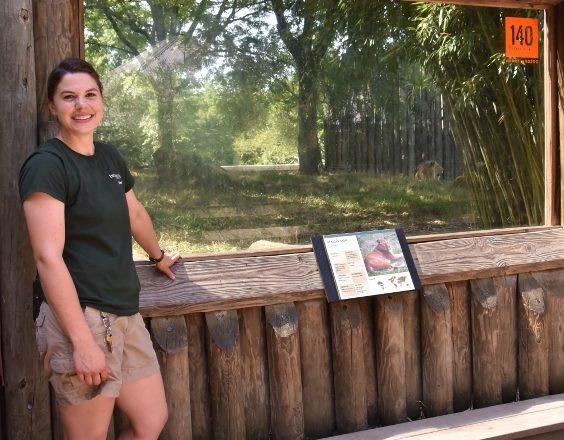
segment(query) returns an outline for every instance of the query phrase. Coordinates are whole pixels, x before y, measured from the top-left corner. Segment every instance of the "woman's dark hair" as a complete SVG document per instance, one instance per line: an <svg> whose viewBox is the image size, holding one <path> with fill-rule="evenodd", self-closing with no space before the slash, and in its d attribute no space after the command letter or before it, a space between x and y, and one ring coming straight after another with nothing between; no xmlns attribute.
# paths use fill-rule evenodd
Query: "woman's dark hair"
<svg viewBox="0 0 564 440"><path fill-rule="evenodd" d="M57 87L65 74L74 73L85 73L91 76L96 82L99 88L101 94L103 94L103 87L99 75L90 63L78 58L67 58L60 62L49 75L47 83L47 96L49 101L52 101Z"/></svg>

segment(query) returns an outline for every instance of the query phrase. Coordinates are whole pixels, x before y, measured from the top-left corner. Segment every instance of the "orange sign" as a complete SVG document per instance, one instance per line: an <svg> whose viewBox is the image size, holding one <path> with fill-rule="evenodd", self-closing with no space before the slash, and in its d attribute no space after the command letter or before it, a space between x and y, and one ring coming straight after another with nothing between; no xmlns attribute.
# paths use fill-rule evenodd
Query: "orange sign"
<svg viewBox="0 0 564 440"><path fill-rule="evenodd" d="M526 59L539 59L539 26L538 19L532 18L510 17L505 17L505 53L507 58Z"/></svg>

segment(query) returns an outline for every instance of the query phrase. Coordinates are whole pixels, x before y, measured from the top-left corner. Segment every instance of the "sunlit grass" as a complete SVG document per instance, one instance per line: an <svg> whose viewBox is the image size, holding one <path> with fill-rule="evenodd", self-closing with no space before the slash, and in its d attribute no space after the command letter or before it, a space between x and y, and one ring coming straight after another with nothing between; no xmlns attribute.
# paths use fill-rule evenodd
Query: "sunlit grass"
<svg viewBox="0 0 564 440"><path fill-rule="evenodd" d="M312 233L328 234L383 228L403 228L408 235L413 235L477 229L477 225L469 193L462 188L453 187L452 183L439 181L423 182L400 176L377 176L360 173L350 174L326 174L319 176L305 176L294 173L263 172L259 173L237 174L233 186L219 190L177 185L174 189L160 186L153 175L146 173L138 174L135 190L152 217L162 245L186 255L192 253L229 251L247 248L253 241L261 239L297 244L307 244ZM300 234L283 237L269 236L261 228L300 226ZM255 235L236 239L238 230L255 229ZM219 231L232 231L227 239L208 239Z"/></svg>

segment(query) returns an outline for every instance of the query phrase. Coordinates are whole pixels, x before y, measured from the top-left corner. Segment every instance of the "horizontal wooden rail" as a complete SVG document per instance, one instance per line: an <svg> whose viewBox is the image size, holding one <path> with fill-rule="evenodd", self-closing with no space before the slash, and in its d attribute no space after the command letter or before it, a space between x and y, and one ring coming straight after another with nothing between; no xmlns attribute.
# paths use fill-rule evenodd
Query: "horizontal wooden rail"
<svg viewBox="0 0 564 440"><path fill-rule="evenodd" d="M237 253L230 257L183 259L173 268L177 278L174 282L156 272L151 264L138 263L137 268L142 284L140 306L143 316L170 316L198 312L234 309L324 298L324 288L311 247L297 249L281 249L275 252L250 254ZM474 236L413 243L409 244L422 284L424 285L500 276L513 275L524 272L550 270L564 267L564 230L559 227L517 233Z"/></svg>

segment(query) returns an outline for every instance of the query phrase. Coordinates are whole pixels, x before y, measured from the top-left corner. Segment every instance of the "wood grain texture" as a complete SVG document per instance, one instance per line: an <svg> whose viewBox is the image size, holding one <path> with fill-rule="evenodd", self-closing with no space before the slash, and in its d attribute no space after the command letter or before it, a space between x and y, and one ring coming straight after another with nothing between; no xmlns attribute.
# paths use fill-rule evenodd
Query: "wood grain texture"
<svg viewBox="0 0 564 440"><path fill-rule="evenodd" d="M160 437L164 440L192 440L192 432L190 398L190 383L188 349L188 337L186 324L184 316L156 318L151 319L151 331L157 350L167 401L169 416L167 423Z"/></svg>
<svg viewBox="0 0 564 440"><path fill-rule="evenodd" d="M173 268L178 278L173 282L163 275L157 274L152 265L137 263L137 269L142 285L140 306L143 316L165 316L233 309L325 298L324 289L313 252L302 252L276 255L260 255L246 256L239 254L230 258L224 257L181 261ZM473 279L513 275L528 271L542 271L564 267L564 230L560 228L550 228L510 234L461 238L412 244L410 246L421 281L425 285L462 281Z"/></svg>
<svg viewBox="0 0 564 440"><path fill-rule="evenodd" d="M518 343L519 337L518 328L518 309L517 286L517 276L508 276L506 277L497 277L493 279L496 292L497 292L497 303L501 316L501 322L499 340L501 350L498 351L499 360L501 367L502 403L514 402L517 398L518 376Z"/></svg>
<svg viewBox="0 0 564 440"><path fill-rule="evenodd" d="M549 344L549 390L551 394L556 394L564 392L564 288L564 270L553 270L555 271L537 272L530 274L542 288L545 294L547 332Z"/></svg>
<svg viewBox="0 0 564 440"><path fill-rule="evenodd" d="M246 438L244 407L244 399L243 384L241 374L241 366L239 322L237 312L231 310L206 313L205 317L208 330L208 358L213 425L213 438L220 440L242 440Z"/></svg>
<svg viewBox="0 0 564 440"><path fill-rule="evenodd" d="M245 422L247 437L258 440L268 440L270 429L270 405L265 327L263 309L258 307L242 309L240 313L241 353L242 376L245 405Z"/></svg>
<svg viewBox="0 0 564 440"><path fill-rule="evenodd" d="M376 366L375 325L374 327L375 304L374 299L369 297L359 299L363 340L366 381L366 390L365 394L367 410L367 421L369 425L374 426L378 423L378 380Z"/></svg>
<svg viewBox="0 0 564 440"><path fill-rule="evenodd" d="M327 302L324 298L318 300L302 301L295 304L299 322L301 369L303 405L304 411L304 430L307 438L318 438L328 436L334 431L335 423L334 397L329 318Z"/></svg>
<svg viewBox="0 0 564 440"><path fill-rule="evenodd" d="M208 359L206 345L206 328L205 317L203 313L196 313L185 316L188 335L188 351L190 382L190 400L193 440L203 440L212 438L211 409L211 397L210 384L208 369Z"/></svg>
<svg viewBox="0 0 564 440"><path fill-rule="evenodd" d="M0 72L0 157L2 168L0 175L0 217L1 221L0 244L0 283L1 301L0 314L2 359L0 363L0 377L2 385L0 424L5 438L16 439L38 438L43 433L51 431L48 384L37 361L37 354L31 304L32 294L32 284L36 271L23 216L18 191L19 170L26 157L33 151L36 144L36 90L33 35L33 9L31 0L5 0L0 3L0 41L2 65Z"/></svg>
<svg viewBox="0 0 564 440"><path fill-rule="evenodd" d="M470 294L468 284L465 280L460 282L448 283L446 287L449 295L452 324L453 360L453 409L455 412L470 409L472 402L472 361L471 338Z"/></svg>
<svg viewBox="0 0 564 440"><path fill-rule="evenodd" d="M474 407L479 408L502 403L501 368L498 352L502 350L500 335L502 322L497 301L497 293L492 278L487 279L475 280L470 281L472 296L472 336L474 393Z"/></svg>
<svg viewBox="0 0 564 440"><path fill-rule="evenodd" d="M555 104L557 107L557 118L559 126L559 134L555 140L560 154L559 159L559 170L564 170L564 79L564 27L560 25L555 27L554 33L555 37L555 51L557 100ZM554 8L554 23L564 23L564 3L561 2L558 6ZM559 194L560 220L560 225L564 225L564 191L560 190ZM561 189L564 185L564 173L560 172L559 187Z"/></svg>
<svg viewBox="0 0 564 440"><path fill-rule="evenodd" d="M360 306L358 300L349 300L330 304L330 316L332 340L333 368L335 391L335 408L337 432L344 433L362 430L367 428L366 377Z"/></svg>
<svg viewBox="0 0 564 440"><path fill-rule="evenodd" d="M422 362L422 389L424 412L427 417L449 414L453 412L453 355L452 324L450 300L447 288L443 283L435 285L426 286L422 289L421 302L421 326Z"/></svg>
<svg viewBox="0 0 564 440"><path fill-rule="evenodd" d="M304 414L303 409L299 336L297 311L294 305L290 303L265 307L267 344L269 368L270 393L271 403L271 418L272 434L274 438L282 440L297 440L305 438L304 429Z"/></svg>
<svg viewBox="0 0 564 440"><path fill-rule="evenodd" d="M415 420L420 418L422 410L422 383L421 360L421 348L420 341L421 336L420 325L421 325L420 314L419 293L415 291L401 293L402 298L404 338L405 361L406 371L406 409L407 415L410 420Z"/></svg>
<svg viewBox="0 0 564 440"><path fill-rule="evenodd" d="M403 422L407 420L406 387L406 370L405 359L403 302L400 295L381 295L376 298L376 350L378 381L378 410L381 423L387 425Z"/></svg>
<svg viewBox="0 0 564 440"><path fill-rule="evenodd" d="M545 294L543 288L530 273L524 273L518 276L519 300L519 397L523 400L547 395L549 391L549 343L547 331Z"/></svg>

